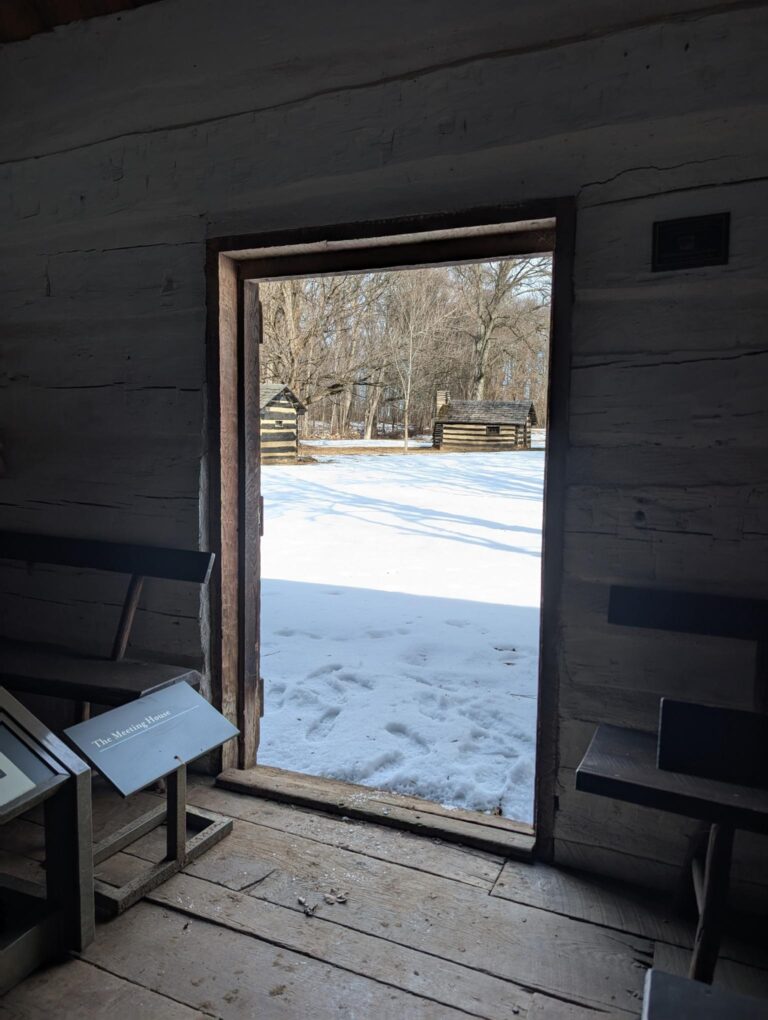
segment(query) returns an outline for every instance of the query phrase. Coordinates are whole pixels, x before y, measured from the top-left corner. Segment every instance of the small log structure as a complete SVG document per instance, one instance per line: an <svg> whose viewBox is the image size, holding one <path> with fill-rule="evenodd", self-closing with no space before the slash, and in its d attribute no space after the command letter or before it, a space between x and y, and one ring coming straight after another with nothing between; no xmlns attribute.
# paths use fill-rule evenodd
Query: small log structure
<svg viewBox="0 0 768 1020"><path fill-rule="evenodd" d="M298 416L306 413L306 408L285 383L260 383L260 442L261 458L263 463L294 462L298 459Z"/></svg>
<svg viewBox="0 0 768 1020"><path fill-rule="evenodd" d="M531 430L537 423L535 408L531 401L450 401L446 393L444 401L438 393L438 406L433 428L433 446L438 449L487 451L531 449Z"/></svg>

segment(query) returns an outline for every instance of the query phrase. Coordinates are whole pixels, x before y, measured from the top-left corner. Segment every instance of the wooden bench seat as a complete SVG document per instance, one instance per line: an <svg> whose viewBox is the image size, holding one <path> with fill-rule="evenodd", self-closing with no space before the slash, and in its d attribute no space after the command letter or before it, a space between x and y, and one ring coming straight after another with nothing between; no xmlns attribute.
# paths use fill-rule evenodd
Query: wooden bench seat
<svg viewBox="0 0 768 1020"><path fill-rule="evenodd" d="M657 734L604 724L598 727L586 752L576 771L576 789L710 822L761 833L768 833L768 790L669 771L657 767Z"/></svg>
<svg viewBox="0 0 768 1020"><path fill-rule="evenodd" d="M197 690L201 679L198 671L174 664L155 663L128 659L113 661L93 656L85 656L69 649L48 645L31 645L25 642L0 639L0 677L4 686L17 691L58 697L113 706L117 706L160 690L176 682L185 681Z"/></svg>
<svg viewBox="0 0 768 1020"><path fill-rule="evenodd" d="M12 560L33 567L39 564L122 573L130 577L120 617L113 639L111 657L103 658L73 649L16 640L11 636L0 638L0 684L16 691L70 699L80 702L82 718L88 717L90 703L117 706L155 692L182 680L199 689L200 673L185 665L132 660L125 657L131 629L140 600L145 577L205 584L209 578L214 557L208 552L20 532L0 531L0 560Z"/></svg>

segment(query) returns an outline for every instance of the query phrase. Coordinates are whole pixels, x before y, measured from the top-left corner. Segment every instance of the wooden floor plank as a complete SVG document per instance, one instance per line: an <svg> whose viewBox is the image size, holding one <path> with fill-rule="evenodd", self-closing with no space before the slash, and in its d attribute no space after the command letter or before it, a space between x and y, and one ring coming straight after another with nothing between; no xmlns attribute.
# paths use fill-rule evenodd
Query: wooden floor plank
<svg viewBox="0 0 768 1020"><path fill-rule="evenodd" d="M349 818L343 820L339 817L286 804L193 783L188 790L189 802L206 809L310 838L321 842L453 879L490 890L498 877L504 862L502 856L425 837L404 831Z"/></svg>
<svg viewBox="0 0 768 1020"><path fill-rule="evenodd" d="M316 907L320 915L355 931L379 935L508 980L533 990L589 1005L615 1007L633 1012L638 1005L644 971L650 961L652 943L617 933L608 933L594 926L557 917L509 903L499 911L494 906L501 901L488 898L484 905L475 896L445 895L429 882L409 882L396 886L386 882L353 886L346 905L327 906L322 899L327 883L272 875L249 894L300 911L299 898Z"/></svg>
<svg viewBox="0 0 768 1020"><path fill-rule="evenodd" d="M538 863L530 865L509 860L505 865L491 894L567 916L585 920L605 927L680 946L689 949L693 946L695 924L679 916L672 896L660 896L633 886L586 873L581 873ZM734 918L731 931L724 937L721 956L752 965L768 968L768 947L758 938L745 938L743 932L755 926L754 918Z"/></svg>
<svg viewBox="0 0 768 1020"><path fill-rule="evenodd" d="M133 1020L199 1020L213 1016L211 1012L195 1009L107 972L84 961L71 960L65 963L47 968L31 976L0 1000L0 1016L6 1020L51 1020L58 1017L69 1017L87 1020L98 1018L129 1018Z"/></svg>
<svg viewBox="0 0 768 1020"><path fill-rule="evenodd" d="M142 792L131 798L123 798L103 785L94 783L94 796L92 806L94 843L145 813L149 808L157 806L160 801L156 795ZM42 815L34 811L0 828L0 849L35 860L43 860L45 855L45 841Z"/></svg>
<svg viewBox="0 0 768 1020"><path fill-rule="evenodd" d="M46 875L43 863L45 855L44 830L42 823L32 822L25 818L18 818L0 829L0 872L44 884ZM114 886L119 886L129 881L148 868L147 861L129 853L121 852L106 860L95 868L95 878ZM165 829L161 828L155 834L158 850L153 852L153 859L159 861L165 855Z"/></svg>
<svg viewBox="0 0 768 1020"><path fill-rule="evenodd" d="M332 812L354 818L371 821L465 844L495 853L527 859L531 858L535 842L532 827L502 817L467 811L446 809L436 804L418 799L320 777L315 777L259 765L249 770L227 769L218 776L217 783L221 788Z"/></svg>
<svg viewBox="0 0 768 1020"><path fill-rule="evenodd" d="M451 1020L469 1016L498 1020L631 1020L639 1015L644 971L651 963L674 974L686 972L691 931L653 898L616 883L541 865L532 865L410 833L213 788L208 782L192 781L190 801L236 819L232 834L122 917L100 927L82 962L48 969L23 984L0 1007L2 1019L37 1020L50 1016L87 1020L110 1016L188 1018L210 1016L229 1018L361 1017ZM0 867L25 878L43 878L43 832L40 822L26 818L0 829ZM98 868L101 879L120 885L165 855L165 829L157 829ZM715 983L749 994L768 996L768 971L725 959L719 962ZM125 802L102 790L96 800L97 823L103 833L125 822ZM83 994L62 1010L73 982ZM741 951L748 960L765 958L752 947ZM158 800L147 793L132 812Z"/></svg>
<svg viewBox="0 0 768 1020"><path fill-rule="evenodd" d="M225 1020L251 1020L256 1017L274 1020L375 1017L379 1020L464 1020L468 1014L430 1002L367 978L344 972L310 958L183 914L143 902L100 929L96 940L83 954L85 959L125 979Z"/></svg>
<svg viewBox="0 0 768 1020"><path fill-rule="evenodd" d="M276 793L283 791L300 791L314 797L316 788L322 791L324 799L330 797L336 801L368 802L372 800L378 804L408 809L442 818L460 819L476 825L489 826L504 832L515 832L525 835L533 835L533 828L529 823L512 820L503 816L456 808L447 808L436 802L327 777L318 776L262 765L246 770L228 769L217 778L217 786L239 783L249 792L261 788Z"/></svg>
<svg viewBox="0 0 768 1020"><path fill-rule="evenodd" d="M532 997L527 991L510 983L381 938L346 929L320 916L308 917L303 913L242 894L235 894L213 883L184 874L176 876L148 896L152 902L170 907L299 952L348 972L364 975L443 1004L489 1020L504 1020L516 1016L525 1017Z"/></svg>
<svg viewBox="0 0 768 1020"><path fill-rule="evenodd" d="M152 808L156 807L159 801L157 795L146 791L142 791L126 799L109 787L101 777L94 777L92 788L93 836L95 844L123 826L136 819Z"/></svg>
<svg viewBox="0 0 768 1020"><path fill-rule="evenodd" d="M676 917L670 904L656 898L650 893L584 873L579 873L538 863L522 866L518 862L507 861L491 895L497 896L654 940L659 939L679 945L692 945L693 926Z"/></svg>
<svg viewBox="0 0 768 1020"><path fill-rule="evenodd" d="M605 1011L570 1003L537 994L533 996L526 1020L631 1020L637 1020L638 1012L631 1013L615 1010Z"/></svg>
<svg viewBox="0 0 768 1020"><path fill-rule="evenodd" d="M232 834L189 867L187 872L216 883L228 853L271 865L271 873L247 891L249 895L302 912L305 903L315 908L318 915L343 926L433 954L463 966L478 969L533 990L590 1005L637 1011L644 970L651 962L652 942L488 895L463 884L237 819ZM152 860L163 851L159 833L152 833L129 849ZM345 904L325 902L332 888L349 894Z"/></svg>

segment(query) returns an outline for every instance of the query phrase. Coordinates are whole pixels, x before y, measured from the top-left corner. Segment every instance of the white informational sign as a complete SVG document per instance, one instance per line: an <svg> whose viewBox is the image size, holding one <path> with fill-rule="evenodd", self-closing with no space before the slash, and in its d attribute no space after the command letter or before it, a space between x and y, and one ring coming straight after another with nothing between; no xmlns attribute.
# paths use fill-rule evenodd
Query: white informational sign
<svg viewBox="0 0 768 1020"><path fill-rule="evenodd" d="M37 785L24 773L4 754L0 751L0 806L4 806L23 794L33 789Z"/></svg>

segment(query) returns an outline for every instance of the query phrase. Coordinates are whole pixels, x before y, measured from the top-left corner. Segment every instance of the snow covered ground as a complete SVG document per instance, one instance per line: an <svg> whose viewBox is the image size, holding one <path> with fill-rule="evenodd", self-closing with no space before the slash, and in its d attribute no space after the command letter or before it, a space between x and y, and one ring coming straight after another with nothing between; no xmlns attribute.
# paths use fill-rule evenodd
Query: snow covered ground
<svg viewBox="0 0 768 1020"><path fill-rule="evenodd" d="M262 549L262 667L267 695L259 762L423 797L451 806L502 813L518 820L531 821L533 799L544 451L510 453L325 457L319 463L294 467L270 466L262 469L266 529Z"/></svg>

